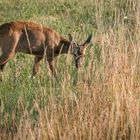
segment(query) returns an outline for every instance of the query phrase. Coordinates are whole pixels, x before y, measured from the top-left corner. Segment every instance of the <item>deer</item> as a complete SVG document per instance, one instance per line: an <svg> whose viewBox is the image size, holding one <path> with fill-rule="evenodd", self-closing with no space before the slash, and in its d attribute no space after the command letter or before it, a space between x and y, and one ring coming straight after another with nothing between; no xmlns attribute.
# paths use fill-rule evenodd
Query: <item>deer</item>
<svg viewBox="0 0 140 140"><path fill-rule="evenodd" d="M69 34L69 39L67 39L62 36L56 31L55 30L45 26L42 26L42 24L38 24L33 22L21 21L11 21L13 22L8 22L1 25L0 28L0 73L2 74L3 71L6 64L9 60L13 58L16 53L24 53L32 55L34 55L34 61L33 66L32 73L31 77L33 78L38 73L40 64L40 62L45 56L45 62L48 62L50 70L51 70L52 74L56 79L57 75L54 65L53 66L53 62L54 58L61 54L70 54L72 55L74 59L75 65L77 69L82 66L82 63L84 59L86 50L89 45L91 42L92 38L92 34L89 35L85 42L80 45L74 41L74 40L71 34Z"/></svg>

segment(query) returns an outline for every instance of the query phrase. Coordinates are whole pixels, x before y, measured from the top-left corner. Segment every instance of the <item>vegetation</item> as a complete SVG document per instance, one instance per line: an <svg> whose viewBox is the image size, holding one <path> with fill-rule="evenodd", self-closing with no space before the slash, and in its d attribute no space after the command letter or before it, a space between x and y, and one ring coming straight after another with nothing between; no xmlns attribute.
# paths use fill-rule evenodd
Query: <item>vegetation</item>
<svg viewBox="0 0 140 140"><path fill-rule="evenodd" d="M60 81L60 85L53 78L47 66L42 61L40 72L34 80L30 79L33 62L33 56L21 54L16 55L7 65L3 74L4 80L0 84L0 139L5 140L9 139L20 140L44 140L48 139L53 140L63 139L70 140L109 140L113 139L140 140L140 52L140 41L139 37L140 29L140 4L138 0L80 0L50 0L0 0L0 23L18 20L23 20L37 22L54 29L67 38L67 33L72 33L79 42L85 40L89 33L94 32L93 43L88 49L86 56L85 65L77 72L71 56L61 56L56 59L56 67Z"/></svg>

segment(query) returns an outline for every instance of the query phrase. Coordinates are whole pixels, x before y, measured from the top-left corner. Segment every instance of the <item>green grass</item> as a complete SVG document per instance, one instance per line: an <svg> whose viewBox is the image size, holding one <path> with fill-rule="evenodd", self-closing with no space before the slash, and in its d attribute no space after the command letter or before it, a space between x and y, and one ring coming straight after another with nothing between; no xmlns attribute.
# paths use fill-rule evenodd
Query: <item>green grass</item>
<svg viewBox="0 0 140 140"><path fill-rule="evenodd" d="M67 38L69 33L73 34L78 42L83 42L90 33L94 33L93 44L88 49L86 55L85 64L81 70L77 72L72 58L64 55L55 60L61 86L54 80L48 67L42 61L40 72L34 80L30 80L33 62L33 56L22 54L18 54L6 65L3 80L0 84L0 139L27 139L31 140L56 139L79 139L90 140L131 139L136 140L140 139L139 130L140 132L140 112L139 114L140 106L140 60L139 43L140 45L139 35L140 27L139 23L140 19L139 12L140 3L136 0L80 0L50 0L0 0L0 22L1 24L6 22L20 20L37 22L54 29Z"/></svg>

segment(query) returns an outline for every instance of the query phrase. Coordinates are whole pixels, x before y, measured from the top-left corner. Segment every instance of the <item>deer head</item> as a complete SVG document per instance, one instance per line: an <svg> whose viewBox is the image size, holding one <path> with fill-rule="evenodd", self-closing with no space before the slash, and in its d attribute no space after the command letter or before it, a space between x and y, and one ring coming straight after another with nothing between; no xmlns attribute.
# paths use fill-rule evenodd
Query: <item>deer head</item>
<svg viewBox="0 0 140 140"><path fill-rule="evenodd" d="M71 54L73 55L76 67L77 68L81 67L83 64L85 56L85 53L87 48L91 42L92 38L92 34L90 34L85 42L81 45L80 45L74 41L74 40L71 34L69 34L69 40L71 43Z"/></svg>

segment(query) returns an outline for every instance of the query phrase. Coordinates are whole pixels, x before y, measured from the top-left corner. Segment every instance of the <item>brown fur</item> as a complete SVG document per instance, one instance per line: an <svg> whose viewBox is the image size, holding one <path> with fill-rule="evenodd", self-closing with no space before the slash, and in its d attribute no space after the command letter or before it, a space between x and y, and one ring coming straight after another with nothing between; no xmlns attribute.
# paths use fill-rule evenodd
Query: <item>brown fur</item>
<svg viewBox="0 0 140 140"><path fill-rule="evenodd" d="M59 55L61 46L64 44L66 44L65 48L62 51L62 53L67 53L69 48L70 42L65 39L61 36L55 31L54 30L35 23L29 22L25 22L17 21L19 22L14 22L6 23L0 26L0 48L2 53L0 57L0 68L2 71L4 66L8 61L8 60L12 58L17 52L21 52L35 55L35 63L33 69L33 76L37 73L39 65L40 59L41 61L45 53L46 58L49 63L51 69L54 74L54 69L52 65L51 65L53 58Z"/></svg>
<svg viewBox="0 0 140 140"><path fill-rule="evenodd" d="M52 64L53 59L61 53L68 53L71 45L71 42L64 38L58 33L52 29L45 27L40 24L38 24L30 22L26 22L16 21L18 22L14 22L6 23L0 26L0 47L1 51L0 58L0 71L3 71L3 69L5 65L8 61L10 59L18 52L20 52L35 55L33 70L33 72L32 76L35 76L38 71L39 67L39 62L43 59L44 55L47 62L48 62L51 70L56 77L56 73L54 68ZM90 38L86 41L83 48L85 48L85 44L87 44L89 41L91 37L88 37ZM77 46L73 45L71 46L75 46L75 48L79 48ZM79 59L76 59L76 60L78 64ZM73 53L74 54L75 53L71 51L71 53ZM82 47L81 50L83 50ZM82 54L82 53L83 52L79 53Z"/></svg>

